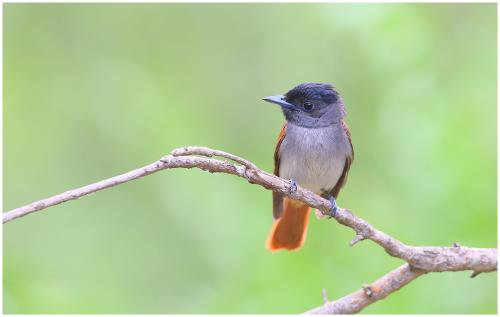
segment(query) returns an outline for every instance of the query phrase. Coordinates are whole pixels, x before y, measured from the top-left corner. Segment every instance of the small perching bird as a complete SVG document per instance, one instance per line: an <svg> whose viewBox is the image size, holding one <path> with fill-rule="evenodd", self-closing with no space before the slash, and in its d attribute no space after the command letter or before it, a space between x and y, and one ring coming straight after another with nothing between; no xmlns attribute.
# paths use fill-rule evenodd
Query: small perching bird
<svg viewBox="0 0 500 317"><path fill-rule="evenodd" d="M347 178L349 169L354 157L350 131L344 120L346 113L343 102L333 85L322 83L305 83L297 86L283 95L272 96L264 98L265 101L277 104L282 108L286 121L279 136L274 156L275 169L274 174L286 179L290 179L293 189L297 184L331 201L333 207L329 215L334 217L336 213L336 199ZM295 250L301 247L305 240L310 210L310 207L302 202L289 199L277 192L273 192L273 215L275 220L267 241L267 248L272 251L283 249Z"/></svg>

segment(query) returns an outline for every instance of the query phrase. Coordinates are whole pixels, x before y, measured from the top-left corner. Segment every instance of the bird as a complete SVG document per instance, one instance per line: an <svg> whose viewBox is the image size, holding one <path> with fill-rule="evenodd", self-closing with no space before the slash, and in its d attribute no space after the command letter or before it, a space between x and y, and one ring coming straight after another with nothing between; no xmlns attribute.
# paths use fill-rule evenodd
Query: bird
<svg viewBox="0 0 500 317"><path fill-rule="evenodd" d="M354 152L349 128L345 121L346 113L344 103L334 85L327 83L304 83L296 86L283 95L276 95L263 98L263 100L280 106L285 118L285 122L280 132L274 154L274 174L290 181L290 192L296 191L297 185L313 192L330 201L332 206L328 215L335 218L337 211L337 199L341 188L345 185L351 165L354 159ZM271 251L284 250L297 250L301 248L305 241L311 208L303 202L291 199L278 192L272 191L274 221L266 243L267 249Z"/></svg>

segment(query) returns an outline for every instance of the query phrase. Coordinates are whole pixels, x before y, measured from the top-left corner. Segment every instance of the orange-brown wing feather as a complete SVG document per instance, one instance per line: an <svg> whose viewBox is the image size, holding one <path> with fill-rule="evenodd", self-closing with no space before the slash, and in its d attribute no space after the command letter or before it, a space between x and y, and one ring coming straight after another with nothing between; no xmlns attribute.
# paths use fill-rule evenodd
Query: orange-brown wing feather
<svg viewBox="0 0 500 317"><path fill-rule="evenodd" d="M340 178L330 193L332 195L336 198L338 197L341 188L345 185L350 167L354 159L354 152L352 144L351 135L349 128L345 122L346 121L342 121L342 126L348 138L351 148L351 153L346 158L344 168Z"/></svg>
<svg viewBox="0 0 500 317"><path fill-rule="evenodd" d="M282 128L278 137L278 141L275 149L274 156L274 175L279 176L280 155L280 147L285 137L287 128L287 123L285 122Z"/></svg>
<svg viewBox="0 0 500 317"><path fill-rule="evenodd" d="M285 137L286 133L287 126L286 121L282 128L278 137L278 141L275 149L274 158L274 174L279 177L280 155L280 147ZM283 212L283 195L277 192L273 192L273 215L274 219L279 219Z"/></svg>

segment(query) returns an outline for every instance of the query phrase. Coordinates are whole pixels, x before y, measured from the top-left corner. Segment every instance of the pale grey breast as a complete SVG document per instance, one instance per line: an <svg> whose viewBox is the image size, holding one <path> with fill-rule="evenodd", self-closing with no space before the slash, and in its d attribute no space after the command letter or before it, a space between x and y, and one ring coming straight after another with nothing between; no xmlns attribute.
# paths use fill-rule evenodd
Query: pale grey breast
<svg viewBox="0 0 500 317"><path fill-rule="evenodd" d="M321 128L306 128L288 123L285 137L280 147L280 159L279 176L286 179L294 179L298 185L319 194L325 191L330 191L337 183L342 174L347 157L351 155L352 149L348 137L340 123Z"/></svg>

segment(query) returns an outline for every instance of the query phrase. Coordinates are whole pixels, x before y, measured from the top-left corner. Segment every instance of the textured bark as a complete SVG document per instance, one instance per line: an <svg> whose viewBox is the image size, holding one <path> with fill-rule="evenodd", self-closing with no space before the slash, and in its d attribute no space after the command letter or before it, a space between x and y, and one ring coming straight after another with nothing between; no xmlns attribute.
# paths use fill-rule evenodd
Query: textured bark
<svg viewBox="0 0 500 317"><path fill-rule="evenodd" d="M378 230L364 220L352 214L349 210L339 208L335 218L337 222L353 229L356 234L350 244L354 245L362 240L369 239L381 246L389 255L405 260L406 264L382 277L370 285L352 294L346 296L336 301L330 302L308 313L354 313L374 302L384 298L421 275L430 272L457 271L472 270L472 277L481 273L497 271L497 248L476 248L466 247L455 244L449 247L424 246L420 247L409 246L383 232ZM291 191L289 181L261 170L252 163L232 154L203 147L185 147L173 150L171 154L155 162L143 167L134 170L99 182L75 189L14 209L3 214L3 223L8 222L43 209L136 179L140 178L165 169L182 168L197 168L214 173L223 173L235 175L244 178L249 182L280 193L295 200L299 200L320 211L324 214L329 212L331 205L329 201L309 191L298 186L295 191ZM239 164L211 158L213 156L219 156L233 161Z"/></svg>
<svg viewBox="0 0 500 317"><path fill-rule="evenodd" d="M359 312L365 307L386 297L412 281L418 277L426 273L425 271L416 270L411 268L408 264L405 264L383 276L371 284L365 286L359 290L335 301L325 303L324 305L307 312L304 314L351 314Z"/></svg>

